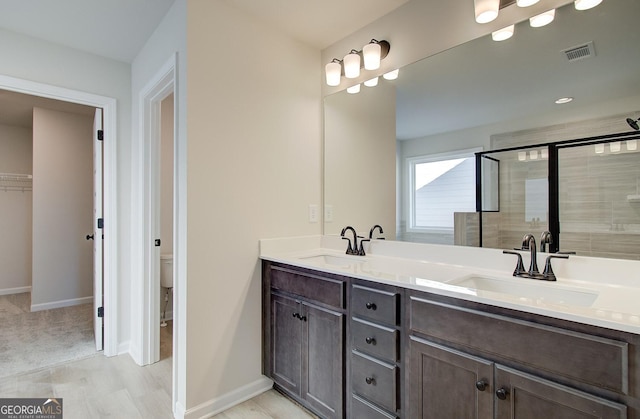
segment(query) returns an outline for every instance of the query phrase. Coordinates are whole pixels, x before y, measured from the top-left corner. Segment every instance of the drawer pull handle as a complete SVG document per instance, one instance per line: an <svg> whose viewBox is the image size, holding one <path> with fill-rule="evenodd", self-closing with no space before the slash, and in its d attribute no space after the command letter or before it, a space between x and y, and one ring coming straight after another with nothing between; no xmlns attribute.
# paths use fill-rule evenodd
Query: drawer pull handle
<svg viewBox="0 0 640 419"><path fill-rule="evenodd" d="M372 337L367 337L365 340L367 344L374 345L376 344L376 339Z"/></svg>
<svg viewBox="0 0 640 419"><path fill-rule="evenodd" d="M375 378L371 377L367 377L366 376L365 381L368 385L375 385Z"/></svg>
<svg viewBox="0 0 640 419"><path fill-rule="evenodd" d="M502 388L501 388L496 391L496 396L501 400L505 400L507 397L509 393L506 389Z"/></svg>
<svg viewBox="0 0 640 419"><path fill-rule="evenodd" d="M370 310L374 310L374 312L377 308L376 304L371 302L367 302L369 303L366 303L366 308Z"/></svg>
<svg viewBox="0 0 640 419"><path fill-rule="evenodd" d="M485 391L487 387L487 382L483 380L479 380L481 381L477 381L475 385L476 385L477 390L481 391Z"/></svg>

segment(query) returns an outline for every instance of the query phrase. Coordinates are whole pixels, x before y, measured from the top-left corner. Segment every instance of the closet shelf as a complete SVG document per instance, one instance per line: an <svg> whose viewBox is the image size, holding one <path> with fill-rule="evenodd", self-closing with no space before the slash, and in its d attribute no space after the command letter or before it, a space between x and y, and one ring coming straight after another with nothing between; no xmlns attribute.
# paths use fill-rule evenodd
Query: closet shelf
<svg viewBox="0 0 640 419"><path fill-rule="evenodd" d="M0 173L0 190L7 191L32 191L32 182L33 178L31 174L4 173Z"/></svg>

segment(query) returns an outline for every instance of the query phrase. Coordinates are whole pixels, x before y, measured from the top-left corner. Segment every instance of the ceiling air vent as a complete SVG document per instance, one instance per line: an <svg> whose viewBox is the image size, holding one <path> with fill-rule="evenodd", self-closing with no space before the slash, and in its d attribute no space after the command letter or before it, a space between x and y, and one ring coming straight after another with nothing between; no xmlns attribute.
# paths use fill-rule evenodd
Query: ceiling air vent
<svg viewBox="0 0 640 419"><path fill-rule="evenodd" d="M563 50L562 52L565 56L569 62L571 62L588 58L595 56L595 51L593 41L577 46Z"/></svg>

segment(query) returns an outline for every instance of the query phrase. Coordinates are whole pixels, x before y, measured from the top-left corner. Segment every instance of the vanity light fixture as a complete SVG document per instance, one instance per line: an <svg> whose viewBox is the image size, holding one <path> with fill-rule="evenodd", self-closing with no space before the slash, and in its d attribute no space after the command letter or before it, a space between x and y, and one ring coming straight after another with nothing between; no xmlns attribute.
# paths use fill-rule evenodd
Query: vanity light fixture
<svg viewBox="0 0 640 419"><path fill-rule="evenodd" d="M633 139L634 140L626 140L626 147L628 151L636 151L637 149L637 140Z"/></svg>
<svg viewBox="0 0 640 419"><path fill-rule="evenodd" d="M492 39L495 41L503 41L508 39L512 37L514 33L515 25L511 25L496 31L492 32Z"/></svg>
<svg viewBox="0 0 640 419"><path fill-rule="evenodd" d="M574 5L576 10L587 10L597 6L598 5L603 1L601 0L574 0Z"/></svg>
<svg viewBox="0 0 640 419"><path fill-rule="evenodd" d="M394 80L398 78L399 73L399 69L396 69L384 74L383 73L383 78L387 80Z"/></svg>
<svg viewBox="0 0 640 419"><path fill-rule="evenodd" d="M539 2L539 0L517 0L516 3L518 7L528 7L533 5Z"/></svg>
<svg viewBox="0 0 640 419"><path fill-rule="evenodd" d="M620 152L621 148L621 143L619 142L613 142L609 144L610 151L613 153L615 153Z"/></svg>
<svg viewBox="0 0 640 419"><path fill-rule="evenodd" d="M570 102L574 99L571 97L564 97L556 100L555 101L556 104L565 104Z"/></svg>
<svg viewBox="0 0 640 419"><path fill-rule="evenodd" d="M534 16L529 19L530 23L530 26L535 28L545 26L552 22L555 17L555 9L552 9L538 15Z"/></svg>
<svg viewBox="0 0 640 419"><path fill-rule="evenodd" d="M537 160L538 158L538 151L536 150L531 150L529 153L530 159L533 160Z"/></svg>
<svg viewBox="0 0 640 419"><path fill-rule="evenodd" d="M596 154L603 154L605 150L605 148L604 144L595 144L594 146L594 150Z"/></svg>
<svg viewBox="0 0 640 419"><path fill-rule="evenodd" d="M475 19L477 23L487 23L492 21L496 19L499 12L500 0L474 0L475 14Z"/></svg>
<svg viewBox="0 0 640 419"><path fill-rule="evenodd" d="M548 159L548 149L545 148L540 150L540 155L542 159Z"/></svg>
<svg viewBox="0 0 640 419"><path fill-rule="evenodd" d="M526 155L527 155L526 151L522 151L518 152L518 160L521 161L526 161Z"/></svg>
<svg viewBox="0 0 640 419"><path fill-rule="evenodd" d="M360 62L361 60L358 51L352 49L349 54L346 55L343 60L344 68L344 73L346 78L355 78L359 77L360 73Z"/></svg>
<svg viewBox="0 0 640 419"><path fill-rule="evenodd" d="M361 85L360 84L356 84L356 85L350 87L346 89L349 94L356 94L360 92Z"/></svg>
<svg viewBox="0 0 640 419"><path fill-rule="evenodd" d="M378 85L378 77L377 77L370 79L364 82L364 85L368 87L374 87Z"/></svg>
<svg viewBox="0 0 640 419"><path fill-rule="evenodd" d="M375 39L371 39L371 41L360 50L352 49L342 60L335 58L329 63L325 65L325 74L327 86L339 86L340 84L342 75L349 79L358 78L362 67L366 70L375 70L379 68L381 60L387 56L390 50L390 46L389 42L385 40L379 41Z"/></svg>

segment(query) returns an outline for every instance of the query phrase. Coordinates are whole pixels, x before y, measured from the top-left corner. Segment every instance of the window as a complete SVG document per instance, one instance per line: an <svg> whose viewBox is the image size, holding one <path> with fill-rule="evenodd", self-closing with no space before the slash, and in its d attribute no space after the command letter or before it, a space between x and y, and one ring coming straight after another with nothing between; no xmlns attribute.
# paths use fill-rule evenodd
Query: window
<svg viewBox="0 0 640 419"><path fill-rule="evenodd" d="M475 183L475 153L482 149L475 149L435 155L416 157L408 159L409 179L409 230L414 232L435 233L448 233L453 234L454 220L454 212L475 212L476 208Z"/></svg>

